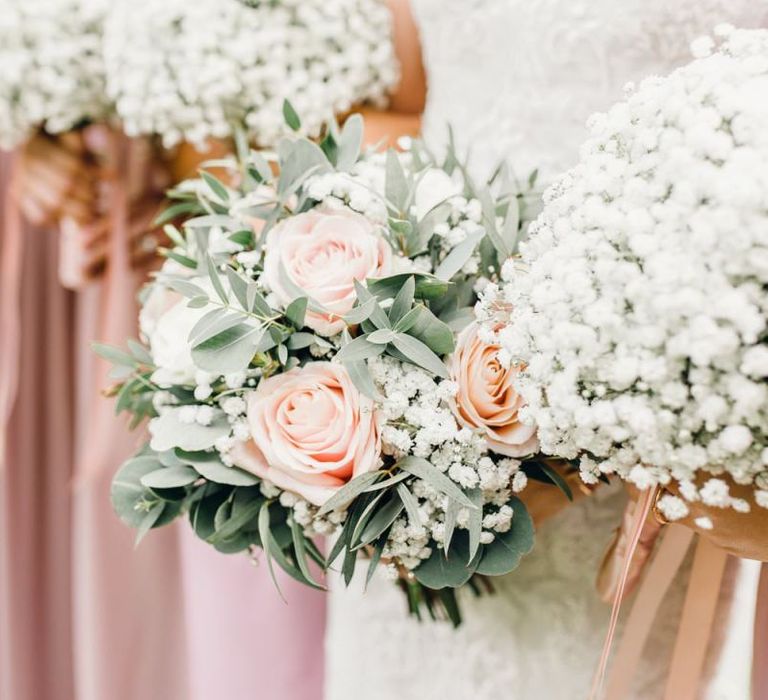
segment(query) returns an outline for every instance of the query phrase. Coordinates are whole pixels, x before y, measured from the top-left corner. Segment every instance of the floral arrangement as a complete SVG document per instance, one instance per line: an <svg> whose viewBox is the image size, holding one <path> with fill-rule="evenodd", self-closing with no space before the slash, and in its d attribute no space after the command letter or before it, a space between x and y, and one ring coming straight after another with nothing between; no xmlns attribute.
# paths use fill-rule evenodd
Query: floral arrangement
<svg viewBox="0 0 768 700"><path fill-rule="evenodd" d="M522 250L522 258L505 264L506 285L488 287L482 307L486 320L496 323L500 310L511 308L508 321L496 338L510 358L527 363L517 385L527 404L522 417L536 423L543 451L580 460L581 476L589 484L606 474L616 474L643 489L677 480L682 497L666 495L657 504L669 520L687 515L686 501L700 500L709 505L749 510L748 502L731 496L724 474L740 484L754 484L756 503L768 508L768 323L768 130L768 32L740 30L725 26L716 29L719 43L708 37L694 43L697 59L667 76L648 78L612 109L591 119L591 136L582 148L580 163L546 192L544 210ZM699 527L712 527L710 519L700 518Z"/></svg>
<svg viewBox="0 0 768 700"><path fill-rule="evenodd" d="M273 562L306 585L321 586L309 563L327 569L340 558L343 579L351 581L359 554L370 558L368 577L382 565L407 591L411 613L447 614L456 624L461 619L454 590L466 584L478 592L487 590L486 577L509 573L533 545L532 523L518 494L531 477L566 487L556 466L540 458L535 430L518 419L523 403L511 384L520 368L503 366L498 348L472 317L477 291L498 278L497 271L524 233L530 186L519 187L500 171L486 188L475 185L452 153L440 164L416 141L403 153L360 152L363 119L353 114L340 131L332 125L319 145L302 137L282 140L275 154L241 151L226 185L206 172L177 189L166 218L187 216L183 227L166 226L174 247L165 251L167 261L143 295L142 343L130 342L128 353L100 346L99 351L117 365L117 408L149 420L150 442L114 477L113 500L116 512L142 535L186 512L196 533L223 553L262 548L271 569ZM336 540L325 558L312 540L320 534Z"/></svg>
<svg viewBox="0 0 768 700"><path fill-rule="evenodd" d="M110 110L105 95L104 65L101 48L102 26L107 7L104 0L12 0L4 5L0 18L0 64L3 68L0 74L0 147L10 149L25 139L33 130L41 128L50 133L67 131L86 121L102 119Z"/></svg>
<svg viewBox="0 0 768 700"><path fill-rule="evenodd" d="M286 0L247 3L236 0L168 0L164 2L121 0L115 3L105 27L105 53L108 92L129 135L159 134L168 148L183 139L201 145L209 138L231 137L234 127L245 127L250 137L264 146L274 144L285 131L281 109L288 97L303 118L305 134L316 136L325 120L367 100L380 104L399 77L392 44L390 12L381 0Z"/></svg>

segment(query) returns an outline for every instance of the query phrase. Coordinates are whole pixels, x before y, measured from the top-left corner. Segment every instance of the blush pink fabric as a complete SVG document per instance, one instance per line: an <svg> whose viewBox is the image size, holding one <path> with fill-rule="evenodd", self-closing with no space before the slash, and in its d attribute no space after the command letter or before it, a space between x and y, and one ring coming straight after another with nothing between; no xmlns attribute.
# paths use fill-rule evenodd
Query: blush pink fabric
<svg viewBox="0 0 768 700"><path fill-rule="evenodd" d="M57 284L57 261L54 232L23 225L8 188L14 156L0 152L0 406L0 699L5 700L71 700L73 692L70 592L70 481L72 473L72 340L73 298Z"/></svg>
<svg viewBox="0 0 768 700"><path fill-rule="evenodd" d="M222 555L186 529L182 537L182 559L183 563L190 693L187 700L209 700L221 698L228 700L322 700L324 657L325 593L311 589L292 580L275 567L284 602L275 588L263 559L254 565L245 555Z"/></svg>
<svg viewBox="0 0 768 700"><path fill-rule="evenodd" d="M289 581L280 582L290 605L286 606L274 590L266 570L253 568L246 557L226 557L186 535L181 547L180 526L154 532L135 550L132 533L114 516L108 497L114 469L141 443L142 435L128 433L123 419L115 419L112 402L101 396L108 370L89 347L94 340L119 344L136 335L136 292L144 277L129 269L125 225L126 194L145 185L146 144L111 141L115 177L121 183L110 203L114 217L110 268L106 277L68 292L58 283L58 232L37 230L22 224L8 191L12 157L0 154L0 323L0 667L0 700L186 700L274 698L289 700L320 700L323 662L324 595Z"/></svg>

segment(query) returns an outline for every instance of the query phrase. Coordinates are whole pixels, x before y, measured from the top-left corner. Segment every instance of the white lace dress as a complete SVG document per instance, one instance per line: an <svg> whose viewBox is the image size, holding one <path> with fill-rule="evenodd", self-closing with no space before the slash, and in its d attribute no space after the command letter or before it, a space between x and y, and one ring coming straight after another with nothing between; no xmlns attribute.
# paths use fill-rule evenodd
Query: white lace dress
<svg viewBox="0 0 768 700"><path fill-rule="evenodd" d="M423 135L436 149L446 142L448 122L454 125L460 148L471 152L471 168L484 175L503 157L521 176L537 166L546 178L574 163L587 116L621 98L623 85L653 73L663 73L687 60L689 42L724 21L743 26L768 26L768 0L413 0L430 84ZM497 581L498 594L486 599L463 598L465 624L457 631L442 623L418 623L408 618L400 591L391 582L376 578L363 596L361 571L349 591L336 584L331 593L326 648L326 700L581 700L586 697L607 626L609 608L598 600L593 583L601 556L623 510L623 495L613 488L571 507L539 530L535 549L514 573ZM732 565L729 585L746 587L747 609L730 611L730 626L742 632L729 640L725 665L707 686L706 700L744 700L748 699L749 637L749 578ZM682 581L665 601L633 698L659 699L683 592Z"/></svg>

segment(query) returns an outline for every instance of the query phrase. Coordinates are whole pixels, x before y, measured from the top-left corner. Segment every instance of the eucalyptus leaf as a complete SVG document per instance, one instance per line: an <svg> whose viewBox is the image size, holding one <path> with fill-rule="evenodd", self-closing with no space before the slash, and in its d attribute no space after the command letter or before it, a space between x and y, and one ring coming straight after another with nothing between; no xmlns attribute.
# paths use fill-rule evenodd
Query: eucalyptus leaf
<svg viewBox="0 0 768 700"><path fill-rule="evenodd" d="M409 455L405 457L397 463L398 467L429 483L436 489L451 499L468 508L475 509L475 505L454 481L440 471L424 458Z"/></svg>
<svg viewBox="0 0 768 700"><path fill-rule="evenodd" d="M141 483L142 477L157 470L161 465L156 457L148 455L133 458L125 462L116 473L111 483L111 500L114 511L123 522L130 527L135 528L140 527L148 511L140 507L146 496L146 489Z"/></svg>
<svg viewBox="0 0 768 700"><path fill-rule="evenodd" d="M354 325L359 324L368 319L374 311L377 303L375 298L371 298L355 307L343 317L345 322L349 325Z"/></svg>
<svg viewBox="0 0 768 700"><path fill-rule="evenodd" d="M448 310L440 315L440 319L447 325L450 330L456 333L460 332L476 319L474 311L471 307L460 307L462 308Z"/></svg>
<svg viewBox="0 0 768 700"><path fill-rule="evenodd" d="M293 106L288 99L284 99L282 109L283 116L286 124L294 131L298 131L301 127L301 121Z"/></svg>
<svg viewBox="0 0 768 700"><path fill-rule="evenodd" d="M361 284L358 280L353 280L358 301L362 304L374 300L373 309L370 314L369 318L377 328L390 328L391 324L388 317L377 301L365 285Z"/></svg>
<svg viewBox="0 0 768 700"><path fill-rule="evenodd" d="M91 348L100 356L113 364L120 366L135 367L137 363L136 359L131 355L119 349L109 345L98 343L92 343Z"/></svg>
<svg viewBox="0 0 768 700"><path fill-rule="evenodd" d="M225 271L229 284L230 288L241 307L245 311L249 310L247 298L247 281L231 267L227 265Z"/></svg>
<svg viewBox="0 0 768 700"><path fill-rule="evenodd" d="M285 311L285 316L295 328L299 329L303 327L305 321L305 317L307 309L308 301L308 297L298 297L289 304Z"/></svg>
<svg viewBox="0 0 768 700"><path fill-rule="evenodd" d="M411 274L405 281L395 297L389 312L389 319L394 326L406 315L413 305L416 287L415 277Z"/></svg>
<svg viewBox="0 0 768 700"><path fill-rule="evenodd" d="M493 542L483 547L482 554L477 570L480 574L492 576L502 575L510 572L517 567L522 557L532 550L534 542L534 530L532 521L521 499L514 497L509 501L514 513L510 530L505 533L497 533Z"/></svg>
<svg viewBox="0 0 768 700"><path fill-rule="evenodd" d="M310 571L307 559L307 548L305 542L305 536L300 526L295 520L291 519L290 523L293 543L297 564L302 575L309 581L313 583L316 588L326 590L323 586L315 581Z"/></svg>
<svg viewBox="0 0 768 700"><path fill-rule="evenodd" d="M224 304L229 304L229 298L221 281L219 273L213 260L210 255L206 255L206 261L209 277L216 292Z"/></svg>
<svg viewBox="0 0 768 700"><path fill-rule="evenodd" d="M413 320L409 320L407 334L422 342L437 355L447 355L454 351L454 335L450 328L427 308L421 304L413 308L415 312Z"/></svg>
<svg viewBox="0 0 768 700"><path fill-rule="evenodd" d="M337 170L342 171L346 171L350 170L357 160L359 156L363 138L364 125L362 116L359 114L352 114L346 120L339 136L336 164Z"/></svg>
<svg viewBox="0 0 768 700"><path fill-rule="evenodd" d="M461 270L471 257L480 241L485 236L484 232L467 235L466 239L454 247L438 266L434 274L439 279L447 281L451 279L455 274Z"/></svg>
<svg viewBox="0 0 768 700"><path fill-rule="evenodd" d="M216 309L219 313L208 317L208 313L204 318L208 319L206 323L198 322L193 328L188 340L191 346L195 347L242 323L243 319L243 315L239 313L228 313L223 309Z"/></svg>
<svg viewBox="0 0 768 700"><path fill-rule="evenodd" d="M444 536L443 549L446 553L449 551L456 525L458 516L461 507L455 500L449 500L445 511L444 530Z"/></svg>
<svg viewBox="0 0 768 700"><path fill-rule="evenodd" d="M373 547L373 551L370 560L366 576L366 589L370 582L380 562L386 541L386 537L382 537Z"/></svg>
<svg viewBox="0 0 768 700"><path fill-rule="evenodd" d="M312 345L315 341L315 337L312 333L302 332L298 332L290 335L287 341L287 347L291 350L298 350L306 348Z"/></svg>
<svg viewBox="0 0 768 700"><path fill-rule="evenodd" d="M318 516L321 516L332 511L345 507L359 495L365 491L367 487L371 485L380 478L381 471L363 473L350 481L321 506L318 512Z"/></svg>
<svg viewBox="0 0 768 700"><path fill-rule="evenodd" d="M414 277L416 283L415 288L415 297L428 300L440 298L447 292L449 285L446 281L440 280L433 276L425 273L401 273L381 278L367 278L366 283L367 290L379 300L394 298L402 288L409 277Z"/></svg>
<svg viewBox="0 0 768 700"><path fill-rule="evenodd" d="M390 527L403 510L404 506L403 502L397 495L393 495L388 502L383 505L370 519L363 530L360 539L360 545L365 545L376 539Z"/></svg>
<svg viewBox="0 0 768 700"><path fill-rule="evenodd" d="M262 505L258 515L258 530L267 563L268 570L272 579L274 585L283 601L287 603L275 575L272 560L274 548L270 546L272 537L271 538L269 511L269 503L265 501Z"/></svg>
<svg viewBox="0 0 768 700"><path fill-rule="evenodd" d="M386 156L385 175L385 196L388 202L395 206L399 212L404 212L409 198L410 190L409 185L398 154L393 149L389 149Z"/></svg>
<svg viewBox="0 0 768 700"><path fill-rule="evenodd" d="M480 538L482 531L483 509L483 498L482 491L478 488L474 488L466 493L475 506L475 508L469 511L468 529L469 537L469 552L467 561L471 561L476 555L480 546Z"/></svg>
<svg viewBox="0 0 768 700"><path fill-rule="evenodd" d="M487 190L482 190L477 194L482 206L483 218L483 223L485 227L487 235L498 253L500 260L505 260L511 256L511 250L497 229L496 222L496 213L494 204L490 194Z"/></svg>
<svg viewBox="0 0 768 700"><path fill-rule="evenodd" d="M418 503L415 497L404 483L399 483L396 488L399 496L408 514L411 526L421 526L422 523L418 507Z"/></svg>
<svg viewBox="0 0 768 700"><path fill-rule="evenodd" d="M419 340L403 333L397 333L392 341L394 347L414 364L442 378L449 378L448 370L445 365L435 353L426 345Z"/></svg>
<svg viewBox="0 0 768 700"><path fill-rule="evenodd" d="M241 323L199 343L192 350L192 358L196 366L204 370L217 374L224 374L242 371L248 367L255 353L264 332L264 328L260 326L252 326Z"/></svg>
<svg viewBox="0 0 768 700"><path fill-rule="evenodd" d="M413 477L410 473L403 471L376 483L368 487L364 492L370 492L391 487L398 484L407 479Z"/></svg>
<svg viewBox="0 0 768 700"><path fill-rule="evenodd" d="M198 476L197 472L189 466L178 465L180 466L165 467L146 474L141 479L141 484L146 487L151 488L169 488L182 487L190 484L197 480Z"/></svg>
<svg viewBox="0 0 768 700"><path fill-rule="evenodd" d="M168 278L165 282L166 285L172 289L182 295L189 298L200 297L200 296L207 297L208 295L205 289L194 283L180 278Z"/></svg>
<svg viewBox="0 0 768 700"><path fill-rule="evenodd" d="M366 335L365 338L369 343L373 343L377 345L384 345L394 340L396 333L391 329L386 328L384 329L378 329Z"/></svg>
<svg viewBox="0 0 768 700"><path fill-rule="evenodd" d="M371 376L365 361L360 360L358 361L347 361L342 363L356 388L364 395L376 401L381 400L383 398L377 389Z"/></svg>
<svg viewBox="0 0 768 700"><path fill-rule="evenodd" d="M506 246L508 247L511 253L517 252L518 242L518 232L520 221L520 211L519 202L517 196L510 197L508 207L501 234Z"/></svg>
<svg viewBox="0 0 768 700"><path fill-rule="evenodd" d="M360 361L374 357L383 353L385 346L372 343L364 336L355 338L345 345L341 347L335 358L336 361L344 363Z"/></svg>
<svg viewBox="0 0 768 700"><path fill-rule="evenodd" d="M224 202L228 201L229 197L229 194L224 184L211 174L202 170L201 175L202 178L217 198Z"/></svg>
<svg viewBox="0 0 768 700"><path fill-rule="evenodd" d="M469 548L467 532L460 530L454 535L454 543L450 550L447 554L439 548L434 548L429 558L421 563L413 572L416 579L423 585L435 590L446 588L457 588L465 584L475 572L479 558L477 557L467 565Z"/></svg>
<svg viewBox="0 0 768 700"><path fill-rule="evenodd" d="M259 483L259 479L252 474L237 467L224 465L215 452L188 452L177 450L176 453L181 461L191 465L199 475L211 482L235 486L251 486Z"/></svg>
<svg viewBox="0 0 768 700"><path fill-rule="evenodd" d="M150 529L154 527L165 509L165 503L161 502L158 502L145 514L137 530L134 542L134 547L138 547L138 546Z"/></svg>

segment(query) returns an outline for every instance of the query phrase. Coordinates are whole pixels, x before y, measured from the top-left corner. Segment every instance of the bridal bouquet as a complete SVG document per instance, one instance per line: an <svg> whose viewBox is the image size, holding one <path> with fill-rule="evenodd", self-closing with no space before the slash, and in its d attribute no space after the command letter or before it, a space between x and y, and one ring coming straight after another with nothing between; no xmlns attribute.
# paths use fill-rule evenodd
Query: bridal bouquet
<svg viewBox="0 0 768 700"><path fill-rule="evenodd" d="M316 136L325 120L364 101L382 102L399 77L391 37L391 14L381 0L274 0L248 3L235 0L138 0L118 0L111 11L105 30L105 54L108 90L128 135L159 134L167 148L182 140L202 145L209 137L224 138L232 135L234 126L245 127L253 139L264 146L274 144L285 131L281 109L288 96L302 117L305 134Z"/></svg>
<svg viewBox="0 0 768 700"><path fill-rule="evenodd" d="M519 422L522 400L511 385L520 367L510 366L471 314L477 291L497 277L498 262L511 253L523 232L527 187L518 188L498 173L491 189L476 186L452 155L440 165L418 142L402 153L360 153L363 121L355 114L340 131L332 128L319 146L305 138L283 139L275 154L243 151L232 167L232 187L206 173L179 188L167 216L189 216L182 229L167 227L174 245L156 279L145 291L141 316L143 343L130 342L130 353L102 347L99 351L118 366L117 409L132 412L135 422L149 416L150 444L120 469L113 483L113 503L120 517L142 535L186 512L197 535L224 553L263 548L271 571L272 561L304 584L319 586L309 562L326 569L338 560L345 581L351 581L358 555L370 558L368 577L381 565L406 589L412 613L444 611L458 624L455 589L467 583L479 592L487 588L485 578L510 572L533 545L532 523L517 494L531 477L563 484L556 468L539 458L535 429ZM317 534L336 537L326 559L313 544Z"/></svg>
<svg viewBox="0 0 768 700"><path fill-rule="evenodd" d="M756 503L768 507L768 179L768 32L719 27L720 45L707 38L695 43L699 58L668 76L648 78L622 102L591 120L591 137L582 148L580 165L564 175L545 195L545 207L523 249L522 259L504 265L505 286L488 288L483 308L488 319L497 319L499 309L512 307L508 323L496 338L510 357L527 363L517 385L528 405L520 414L536 423L543 451L580 460L582 478L589 484L603 474L616 474L641 488L678 481L682 498L666 495L657 504L670 520L687 515L686 500L748 511L748 502L731 497L724 473L740 484L754 484ZM711 527L711 521L701 518L700 527Z"/></svg>
<svg viewBox="0 0 768 700"><path fill-rule="evenodd" d="M66 131L84 122L103 118L109 111L105 95L104 68L101 47L102 25L107 8L105 0L13 0L4 6L0 18L0 147L10 149L26 138L34 129L42 128L51 134Z"/></svg>

